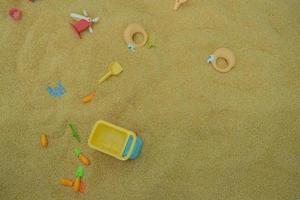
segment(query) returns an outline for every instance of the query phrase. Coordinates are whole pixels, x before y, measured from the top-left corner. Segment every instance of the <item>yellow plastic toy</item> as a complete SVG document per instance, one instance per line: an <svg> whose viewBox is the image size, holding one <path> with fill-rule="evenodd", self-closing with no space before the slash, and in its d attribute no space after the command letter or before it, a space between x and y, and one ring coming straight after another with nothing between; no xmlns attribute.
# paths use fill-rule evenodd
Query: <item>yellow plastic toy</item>
<svg viewBox="0 0 300 200"><path fill-rule="evenodd" d="M139 156L143 142L140 136L138 136L133 132L104 121L100 120L94 126L91 133L88 141L88 145L92 148L99 151L124 161L130 159L134 159Z"/></svg>
<svg viewBox="0 0 300 200"><path fill-rule="evenodd" d="M111 76L113 75L117 75L121 73L123 70L122 66L117 62L115 62L111 63L108 67L108 71L102 78L98 80L98 84L100 84Z"/></svg>

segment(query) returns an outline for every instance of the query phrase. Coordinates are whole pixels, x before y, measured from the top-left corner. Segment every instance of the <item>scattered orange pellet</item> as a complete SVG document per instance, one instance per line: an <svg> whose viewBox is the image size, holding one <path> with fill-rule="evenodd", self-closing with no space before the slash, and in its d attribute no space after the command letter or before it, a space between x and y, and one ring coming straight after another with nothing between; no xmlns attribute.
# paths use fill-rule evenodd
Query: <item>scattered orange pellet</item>
<svg viewBox="0 0 300 200"><path fill-rule="evenodd" d="M85 155L81 154L80 153L79 159L81 162L87 166L90 164L90 161Z"/></svg>
<svg viewBox="0 0 300 200"><path fill-rule="evenodd" d="M82 99L82 103L88 103L94 99L96 95L96 91L93 91L90 95L86 96Z"/></svg>
<svg viewBox="0 0 300 200"><path fill-rule="evenodd" d="M85 192L86 187L86 183L82 182L81 181L80 188L80 192L83 193Z"/></svg>
<svg viewBox="0 0 300 200"><path fill-rule="evenodd" d="M47 147L48 146L48 142L47 135L46 134L42 134L40 138L40 142L43 147Z"/></svg>
<svg viewBox="0 0 300 200"><path fill-rule="evenodd" d="M72 187L74 185L74 181L69 179L63 178L60 179L60 184L65 186Z"/></svg>
<svg viewBox="0 0 300 200"><path fill-rule="evenodd" d="M86 155L82 154L81 150L82 149L78 148L76 149L75 150L75 154L83 164L87 166L90 165L90 161Z"/></svg>
<svg viewBox="0 0 300 200"><path fill-rule="evenodd" d="M74 181L69 179L63 178L60 179L60 184L64 186L71 187L73 187L74 183ZM82 193L84 193L86 188L86 183L82 182L80 182L79 192Z"/></svg>
<svg viewBox="0 0 300 200"><path fill-rule="evenodd" d="M76 177L75 181L73 185L73 189L75 192L79 192L80 188L81 177L80 179L80 177Z"/></svg>

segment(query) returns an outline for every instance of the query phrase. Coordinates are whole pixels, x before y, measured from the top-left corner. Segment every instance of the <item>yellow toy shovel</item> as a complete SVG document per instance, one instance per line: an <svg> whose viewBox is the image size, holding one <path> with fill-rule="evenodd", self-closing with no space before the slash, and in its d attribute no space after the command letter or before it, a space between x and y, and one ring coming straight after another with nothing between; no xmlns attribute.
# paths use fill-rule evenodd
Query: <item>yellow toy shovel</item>
<svg viewBox="0 0 300 200"><path fill-rule="evenodd" d="M123 70L123 69L119 63L118 62L114 62L112 63L108 66L108 70L107 74L105 74L102 78L98 80L98 84L102 83L104 81L109 78L109 77L113 75L117 75L121 73Z"/></svg>

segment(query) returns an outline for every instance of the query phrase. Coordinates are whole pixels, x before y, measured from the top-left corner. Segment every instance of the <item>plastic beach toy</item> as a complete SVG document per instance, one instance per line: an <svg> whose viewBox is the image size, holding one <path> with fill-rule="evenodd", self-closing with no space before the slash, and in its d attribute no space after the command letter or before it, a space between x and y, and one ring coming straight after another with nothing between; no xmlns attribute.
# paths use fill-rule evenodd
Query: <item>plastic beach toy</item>
<svg viewBox="0 0 300 200"><path fill-rule="evenodd" d="M146 43L148 39L148 36L146 32L142 26L138 24L130 24L125 30L123 36L125 41L127 45L131 45L138 48L139 47L143 47ZM138 43L135 42L133 38L138 33L142 34L143 35L143 39L142 42Z"/></svg>
<svg viewBox="0 0 300 200"><path fill-rule="evenodd" d="M20 10L16 8L11 8L9 11L9 15L15 20L20 20L22 18L22 14L21 10Z"/></svg>
<svg viewBox="0 0 300 200"><path fill-rule="evenodd" d="M98 80L98 84L100 84L111 76L113 75L117 75L121 73L123 70L122 66L117 62L115 62L111 63L108 67L108 71L107 74L102 77L102 78Z"/></svg>
<svg viewBox="0 0 300 200"><path fill-rule="evenodd" d="M218 71L224 73L228 72L234 67L236 62L234 53L229 49L227 48L218 48L213 54L209 55L208 59L208 63L212 63L213 67ZM217 61L218 58L222 58L226 60L227 66L224 68L222 68L218 66Z"/></svg>
<svg viewBox="0 0 300 200"><path fill-rule="evenodd" d="M67 178L61 178L59 182L61 185L68 187L73 187L75 181L72 180ZM79 192L84 193L84 192L86 188L86 183L81 181L80 184L79 188Z"/></svg>
<svg viewBox="0 0 300 200"><path fill-rule="evenodd" d="M65 91L65 89L62 83L60 82L62 81L57 81L57 86L55 87L48 86L47 89L48 92L51 96L56 97L60 97L64 95Z"/></svg>
<svg viewBox="0 0 300 200"><path fill-rule="evenodd" d="M128 49L134 52L136 50L134 45L130 43L129 43L127 47L128 47Z"/></svg>
<svg viewBox="0 0 300 200"><path fill-rule="evenodd" d="M80 148L76 148L74 152L75 154L83 164L87 166L90 165L90 161L86 155L82 154L82 152Z"/></svg>
<svg viewBox="0 0 300 200"><path fill-rule="evenodd" d="M73 180L65 178L61 178L59 182L60 182L61 185L71 187L73 186L74 182Z"/></svg>
<svg viewBox="0 0 300 200"><path fill-rule="evenodd" d="M73 124L69 124L69 126L72 132L72 136L80 143L81 142L80 137L78 133L78 131L75 125Z"/></svg>
<svg viewBox="0 0 300 200"><path fill-rule="evenodd" d="M93 91L92 93L88 95L83 98L82 99L82 103L88 103L92 101L96 96L96 91Z"/></svg>
<svg viewBox="0 0 300 200"><path fill-rule="evenodd" d="M182 4L186 3L188 1L186 0L176 0L175 3L174 8L172 9L177 10L178 10Z"/></svg>
<svg viewBox="0 0 300 200"><path fill-rule="evenodd" d="M152 35L149 34L148 39L145 45L146 48L150 49L151 48L156 47L154 44L154 40Z"/></svg>
<svg viewBox="0 0 300 200"><path fill-rule="evenodd" d="M43 147L47 147L48 145L48 138L46 134L42 134L40 138L40 142Z"/></svg>
<svg viewBox="0 0 300 200"><path fill-rule="evenodd" d="M125 129L112 124L105 121L99 120L94 126L91 133L88 141L88 145L92 148L99 151L114 157L120 160L124 161L130 159L136 159L140 154L143 143L141 137L136 135L134 132Z"/></svg>
<svg viewBox="0 0 300 200"><path fill-rule="evenodd" d="M76 178L73 185L73 189L75 192L79 192L80 190L80 188L81 180L84 175L84 168L81 166L80 165L77 169L75 174Z"/></svg>
<svg viewBox="0 0 300 200"><path fill-rule="evenodd" d="M81 37L80 33L88 29L90 33L94 33L93 32L92 26L94 22L95 23L99 21L99 17L92 19L88 16L88 14L86 10L83 10L83 15L78 14L74 13L71 13L70 15L74 20L79 21L73 24L71 24L74 29L79 36L80 37Z"/></svg>

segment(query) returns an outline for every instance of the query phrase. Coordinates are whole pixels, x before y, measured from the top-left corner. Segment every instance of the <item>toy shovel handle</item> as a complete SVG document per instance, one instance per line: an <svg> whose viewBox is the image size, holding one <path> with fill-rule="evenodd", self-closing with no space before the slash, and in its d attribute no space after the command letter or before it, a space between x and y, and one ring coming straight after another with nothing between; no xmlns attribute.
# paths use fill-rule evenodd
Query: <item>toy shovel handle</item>
<svg viewBox="0 0 300 200"><path fill-rule="evenodd" d="M107 74L103 76L99 81L98 79L98 84L100 84L104 81L111 76L111 72L108 72Z"/></svg>

